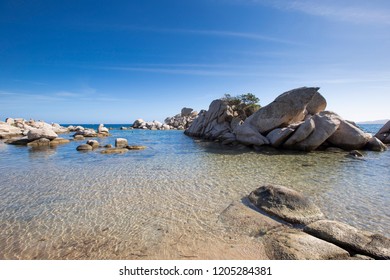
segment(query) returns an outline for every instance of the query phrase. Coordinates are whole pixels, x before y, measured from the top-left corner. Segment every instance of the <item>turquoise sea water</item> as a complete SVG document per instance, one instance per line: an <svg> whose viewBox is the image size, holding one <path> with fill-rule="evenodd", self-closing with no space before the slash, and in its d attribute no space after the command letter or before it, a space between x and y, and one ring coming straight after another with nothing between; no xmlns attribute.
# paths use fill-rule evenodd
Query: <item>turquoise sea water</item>
<svg viewBox="0 0 390 280"><path fill-rule="evenodd" d="M157 259L171 259L198 257L221 258L218 248L239 246L238 237L232 237L218 221L219 214L233 201L237 201L263 184L281 184L300 191L311 197L323 211L328 218L343 221L356 227L390 236L390 153L364 152L365 160L358 160L347 157L345 153L314 152L306 153L269 150L258 152L248 149L229 149L216 143L204 142L187 137L180 131L116 130L111 131L112 136L98 139L102 145L109 143L114 144L115 138L120 137L128 139L129 144L145 145L148 149L116 155L103 155L97 150L85 153L75 151L76 147L87 140L76 141L50 149L36 149L0 144L0 259L132 259L136 258ZM381 126L365 125L364 130L375 133ZM107 125L106 127L118 128L125 125ZM248 253L242 251L242 258ZM70 134L62 137L71 138Z"/></svg>

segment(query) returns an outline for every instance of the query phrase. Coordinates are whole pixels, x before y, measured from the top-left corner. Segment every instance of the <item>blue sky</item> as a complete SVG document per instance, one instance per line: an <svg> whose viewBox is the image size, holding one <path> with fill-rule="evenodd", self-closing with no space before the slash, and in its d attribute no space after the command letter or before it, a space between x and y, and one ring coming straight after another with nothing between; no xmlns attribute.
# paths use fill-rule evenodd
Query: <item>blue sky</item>
<svg viewBox="0 0 390 280"><path fill-rule="evenodd" d="M78 1L0 0L0 119L15 117L42 119L49 122L72 123L130 123L137 118L162 120L179 112L184 105L198 110L207 108L211 101L228 93L235 95L250 92L258 96L262 105L268 104L284 91L301 86L319 86L328 103L328 108L348 119L358 121L390 118L390 1L337 1L225 0L105 1Z"/></svg>

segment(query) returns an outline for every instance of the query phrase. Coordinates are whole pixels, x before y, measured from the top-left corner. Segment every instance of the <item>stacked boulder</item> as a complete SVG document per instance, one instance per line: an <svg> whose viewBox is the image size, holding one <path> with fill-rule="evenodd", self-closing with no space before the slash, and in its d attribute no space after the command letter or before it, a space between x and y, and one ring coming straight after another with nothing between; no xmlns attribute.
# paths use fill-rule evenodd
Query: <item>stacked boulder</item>
<svg viewBox="0 0 390 280"><path fill-rule="evenodd" d="M192 123L194 119L198 116L198 112L194 111L192 108L188 108L184 107L183 109L182 107L181 113L176 115L175 116L166 118L164 122L170 127L170 129L184 130L188 128Z"/></svg>
<svg viewBox="0 0 390 280"><path fill-rule="evenodd" d="M369 149L379 151L388 149L380 140L364 132L353 123L345 120L334 112L325 111L327 103L324 97L318 92L319 88L315 87L302 87L284 93L278 97L270 104L262 108L244 120L234 117L233 109L222 100L214 100L208 110L199 115L184 133L189 136L221 141L224 144L239 143L251 146L257 146L270 145L276 148L282 148L309 151L331 147L335 147L347 150Z"/></svg>

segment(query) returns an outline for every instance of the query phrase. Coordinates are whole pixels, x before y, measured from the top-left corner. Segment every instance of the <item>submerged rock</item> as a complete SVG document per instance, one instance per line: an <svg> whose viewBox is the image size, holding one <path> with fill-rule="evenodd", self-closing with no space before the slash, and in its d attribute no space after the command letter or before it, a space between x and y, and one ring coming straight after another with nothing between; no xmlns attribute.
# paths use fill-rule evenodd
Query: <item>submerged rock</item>
<svg viewBox="0 0 390 280"><path fill-rule="evenodd" d="M130 145L132 146L126 146L126 149L131 150L142 150L146 149L146 146L134 145Z"/></svg>
<svg viewBox="0 0 390 280"><path fill-rule="evenodd" d="M277 229L279 230L286 226L254 210L245 205L241 202L234 202L227 207L219 216L219 221L225 225L229 231L232 231L251 236L262 236L269 232Z"/></svg>
<svg viewBox="0 0 390 280"><path fill-rule="evenodd" d="M378 234L375 234L357 229L349 225L340 222L327 220L320 220L305 226L304 231L317 237L340 246L348 250L352 250L359 253L381 259L390 259L390 239Z"/></svg>
<svg viewBox="0 0 390 280"><path fill-rule="evenodd" d="M344 260L350 257L349 253L345 250L333 244L317 238L303 232L293 229L282 231L277 231L265 236L264 238L264 242L267 254L270 259L277 260Z"/></svg>
<svg viewBox="0 0 390 280"><path fill-rule="evenodd" d="M100 152L103 154L118 154L125 153L129 150L125 148L108 148Z"/></svg>
<svg viewBox="0 0 390 280"><path fill-rule="evenodd" d="M269 185L267 186L263 186L252 192L249 196L249 200L258 208L270 214L278 217L288 222L295 224L307 224L320 219L324 218L324 216L320 209L306 197L298 192L282 186L275 186Z"/></svg>

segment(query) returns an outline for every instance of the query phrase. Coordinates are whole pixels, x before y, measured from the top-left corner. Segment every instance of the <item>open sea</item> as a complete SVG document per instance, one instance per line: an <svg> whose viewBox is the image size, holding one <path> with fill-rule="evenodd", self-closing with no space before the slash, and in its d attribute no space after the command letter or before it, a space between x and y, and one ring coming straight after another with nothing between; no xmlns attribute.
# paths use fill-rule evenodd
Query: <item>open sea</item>
<svg viewBox="0 0 390 280"><path fill-rule="evenodd" d="M364 161L346 157L346 153L316 152L309 153L269 150L258 152L248 149L227 148L217 143L206 142L190 138L178 131L118 130L124 124L114 125L106 124L113 136L97 139L102 145L113 144L118 137L126 138L130 144L147 146L146 150L110 155L102 154L97 150L90 152L78 152L75 147L87 141L76 141L54 148L38 149L8 145L0 141L0 259L216 259L257 258L253 240L243 238L230 232L218 219L221 212L233 201L238 201L263 184L278 184L288 186L309 196L322 210L328 218L341 221L356 227L390 236L390 152L364 152ZM371 125L361 125L366 132L376 133L381 126ZM94 128L98 125L84 125ZM71 134L62 137L71 138Z"/></svg>

